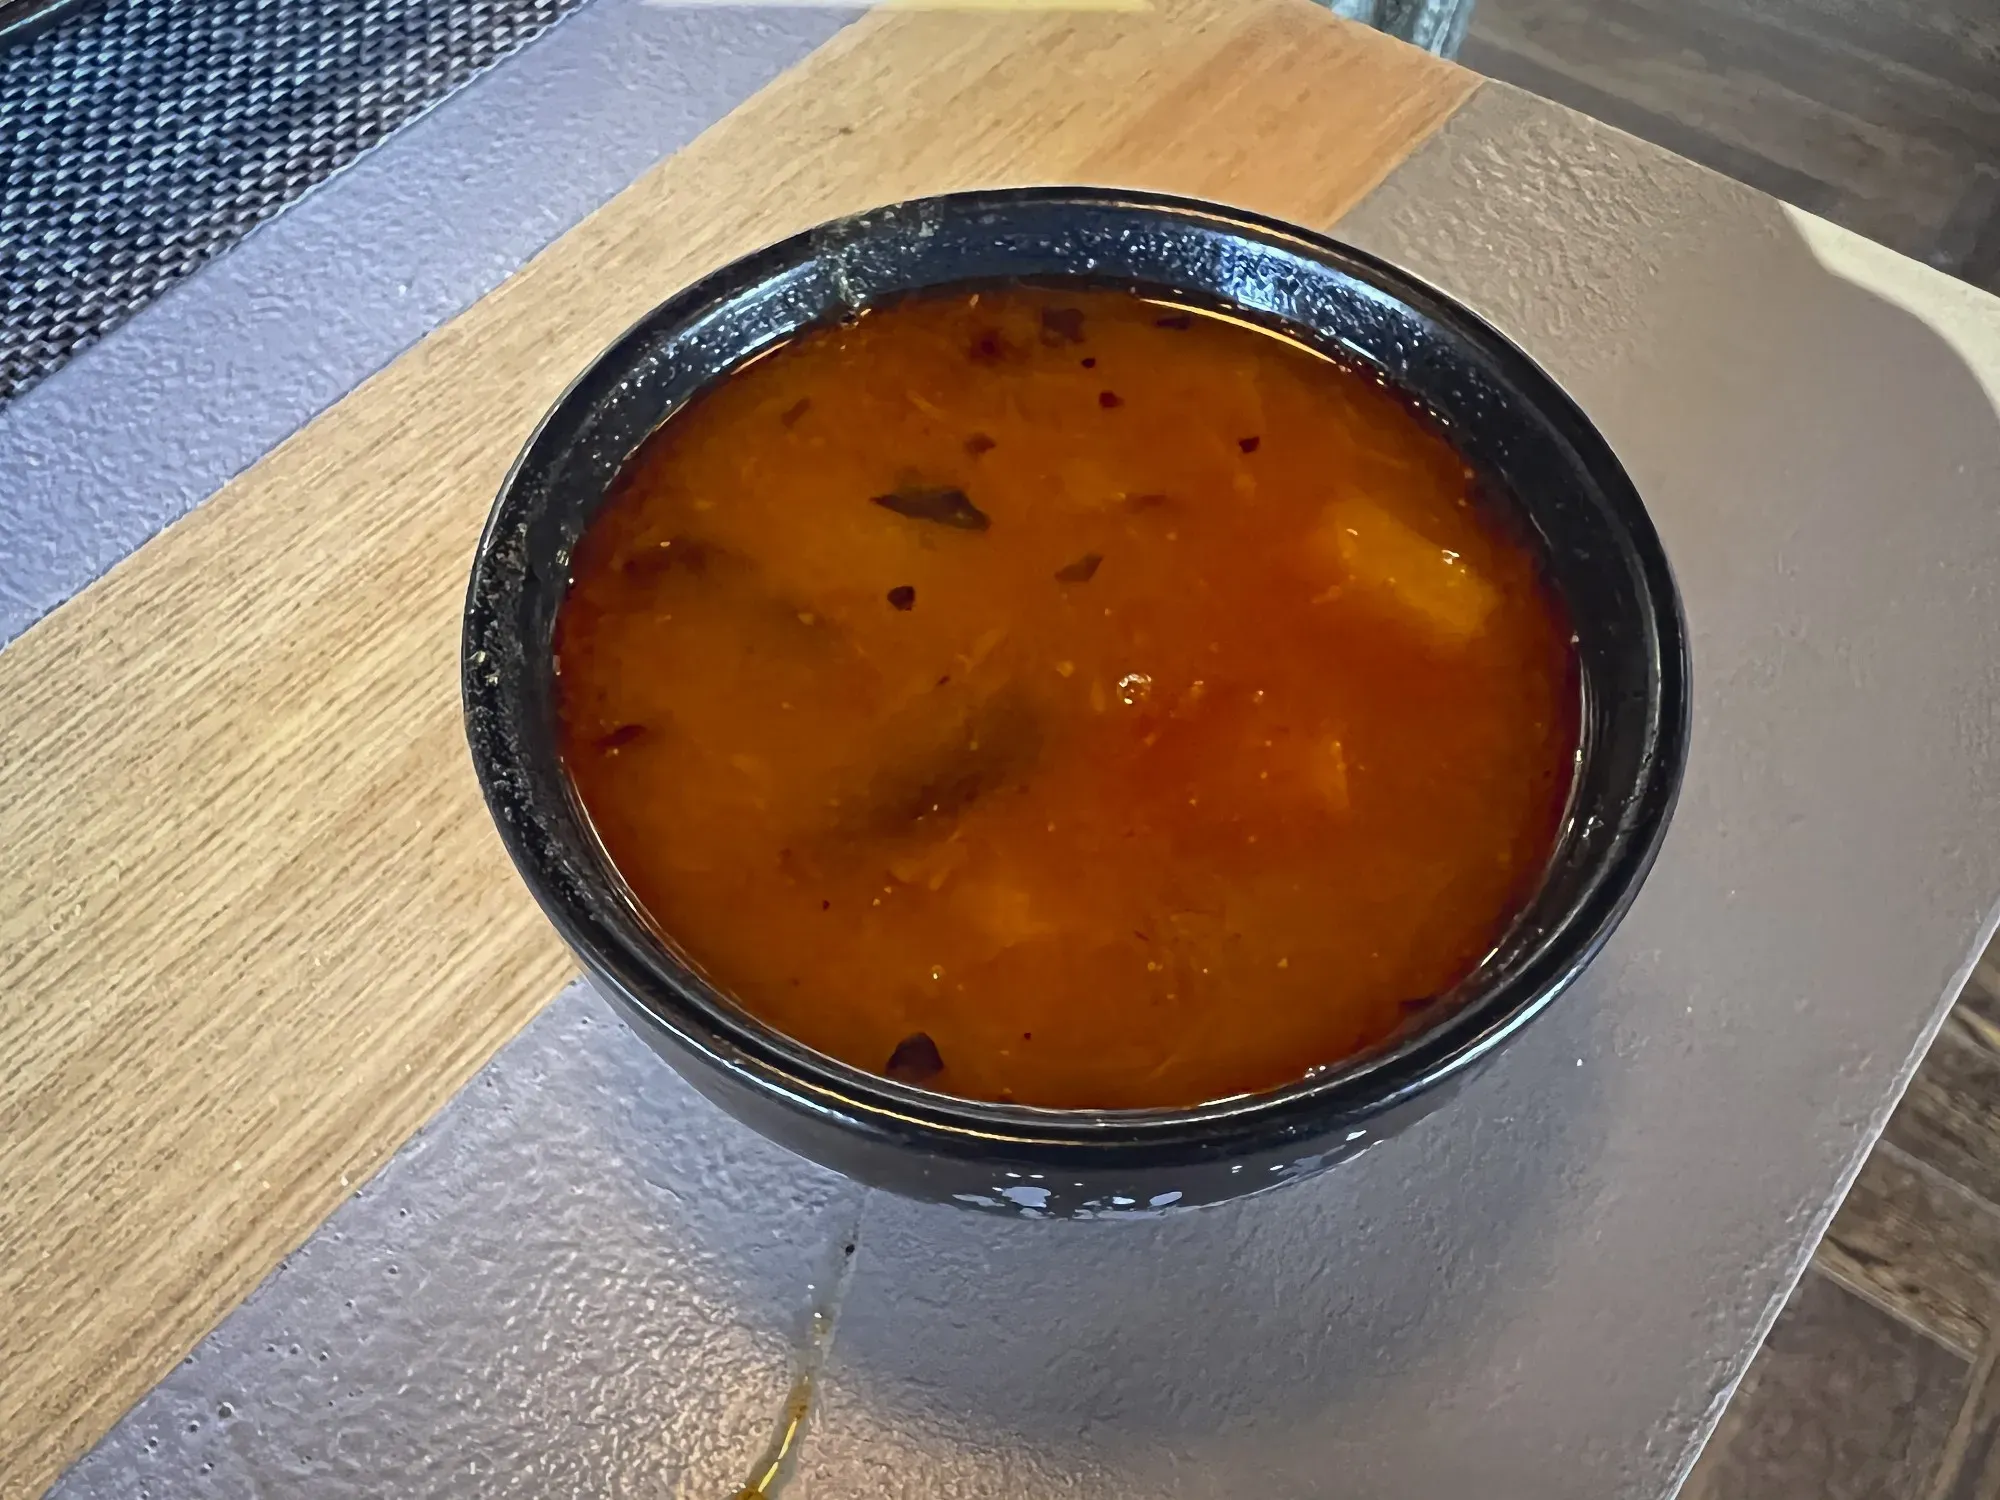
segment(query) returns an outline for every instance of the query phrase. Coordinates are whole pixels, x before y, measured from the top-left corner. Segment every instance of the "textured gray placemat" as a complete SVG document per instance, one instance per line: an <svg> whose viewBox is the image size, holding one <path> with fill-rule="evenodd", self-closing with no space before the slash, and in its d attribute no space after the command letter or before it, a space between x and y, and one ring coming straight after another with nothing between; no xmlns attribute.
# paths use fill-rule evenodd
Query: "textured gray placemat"
<svg viewBox="0 0 2000 1500"><path fill-rule="evenodd" d="M358 154L583 3L578 0L105 0L0 53L0 401L18 394Z"/></svg>

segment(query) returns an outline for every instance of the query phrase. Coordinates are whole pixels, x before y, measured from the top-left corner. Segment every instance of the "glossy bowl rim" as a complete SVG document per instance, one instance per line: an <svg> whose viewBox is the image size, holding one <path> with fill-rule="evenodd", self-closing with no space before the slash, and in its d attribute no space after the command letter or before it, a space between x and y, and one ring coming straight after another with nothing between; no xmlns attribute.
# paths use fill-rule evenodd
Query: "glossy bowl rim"
<svg viewBox="0 0 2000 1500"><path fill-rule="evenodd" d="M799 1110L868 1134L960 1155L997 1145L1052 1163L1111 1156L1134 1164L1186 1153L1224 1154L1232 1142L1318 1136L1332 1125L1379 1114L1470 1069L1547 1007L1594 958L1633 903L1658 853L1677 800L1690 731L1689 652L1680 598L1665 552L1634 486L1604 438L1551 375L1477 314L1412 274L1334 238L1259 214L1185 197L1112 187L1049 186L971 190L906 200L809 228L706 273L643 315L583 368L538 423L506 475L478 545L466 599L461 650L462 695L470 749L484 797L510 857L539 905L594 980L609 985L622 1006L697 1060ZM1650 752L1624 803L1640 813L1596 863L1595 877L1506 984L1474 992L1448 1013L1393 1045L1356 1055L1275 1089L1179 1107L1069 1109L968 1099L897 1083L804 1046L739 1007L654 936L644 953L570 899L514 814L545 818L551 809L519 806L501 773L521 769L520 741L490 728L497 695L476 667L496 549L522 500L523 476L555 459L603 401L612 374L685 331L706 312L811 260L824 237L866 235L870 220L925 212L1000 213L1024 203L1118 209L1206 226L1299 254L1367 285L1479 348L1565 444L1620 529L1650 607L1641 623L1651 659ZM599 846L602 883L644 930L650 925ZM755 350L746 349L704 388L724 378ZM590 824L571 788L569 815Z"/></svg>

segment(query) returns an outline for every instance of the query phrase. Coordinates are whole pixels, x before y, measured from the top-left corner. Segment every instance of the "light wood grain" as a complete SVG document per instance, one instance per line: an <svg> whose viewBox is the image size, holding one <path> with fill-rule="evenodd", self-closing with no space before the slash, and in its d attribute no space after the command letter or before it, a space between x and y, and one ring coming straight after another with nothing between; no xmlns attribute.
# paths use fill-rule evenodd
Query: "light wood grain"
<svg viewBox="0 0 2000 1500"><path fill-rule="evenodd" d="M1472 76L1291 0L1174 0L1142 15L876 14L848 30L10 647L0 668L0 1310L0 1495L35 1494L156 1380L553 994L570 965L509 871L480 806L459 733L454 655L463 582L478 528L512 454L567 381L618 332L677 287L730 257L829 216L912 194L979 184L1083 180L1174 189L1325 226L1370 188L1471 93Z"/></svg>

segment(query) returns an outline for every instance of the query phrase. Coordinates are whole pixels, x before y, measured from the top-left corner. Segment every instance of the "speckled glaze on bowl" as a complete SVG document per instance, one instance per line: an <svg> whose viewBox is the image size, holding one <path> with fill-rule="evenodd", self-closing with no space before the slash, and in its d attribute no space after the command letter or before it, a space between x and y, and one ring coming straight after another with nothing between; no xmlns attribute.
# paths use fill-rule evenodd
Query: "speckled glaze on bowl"
<svg viewBox="0 0 2000 1500"><path fill-rule="evenodd" d="M1687 745L1688 665L1680 605L1664 554L1632 485L1600 435L1544 372L1470 312L1392 267L1322 236L1214 205L1109 189L1057 188L975 192L902 203L819 227L722 268L658 307L587 369L544 419L504 483L474 561L463 630L463 691L469 743L490 810L523 879L599 987L667 1061L719 1106L764 1135L837 1171L902 1194L1026 1216L1119 1218L1207 1204L1293 1182L1352 1156L1442 1104L1476 1068L1565 989L1611 934L1647 874L1671 814ZM972 1102L891 1082L802 1047L738 1008L655 935L594 836L556 753L551 640L572 550L626 459L676 409L751 356L808 326L914 289L1010 278L1122 287L1234 314L1381 372L1430 414L1537 543L1575 622L1583 679L1582 735L1570 810L1538 894L1491 957L1386 1046L1272 1092L1172 1110L1066 1111Z"/></svg>

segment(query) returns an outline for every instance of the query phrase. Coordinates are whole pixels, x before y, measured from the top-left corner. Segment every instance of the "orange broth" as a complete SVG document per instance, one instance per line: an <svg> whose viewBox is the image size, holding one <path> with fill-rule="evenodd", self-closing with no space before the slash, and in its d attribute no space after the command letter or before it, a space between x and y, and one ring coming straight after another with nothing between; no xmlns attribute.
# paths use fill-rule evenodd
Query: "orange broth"
<svg viewBox="0 0 2000 1500"><path fill-rule="evenodd" d="M561 754L609 856L659 930L722 990L778 1031L858 1067L962 1096L1061 1107L1174 1107L1284 1084L1377 1042L1477 965L1533 891L1557 836L1577 749L1579 694L1571 632L1530 548L1474 498L1472 475L1449 444L1379 380L1249 326L1115 292L1008 287L917 296L804 335L740 370L671 419L639 451L578 547L556 637Z"/></svg>

